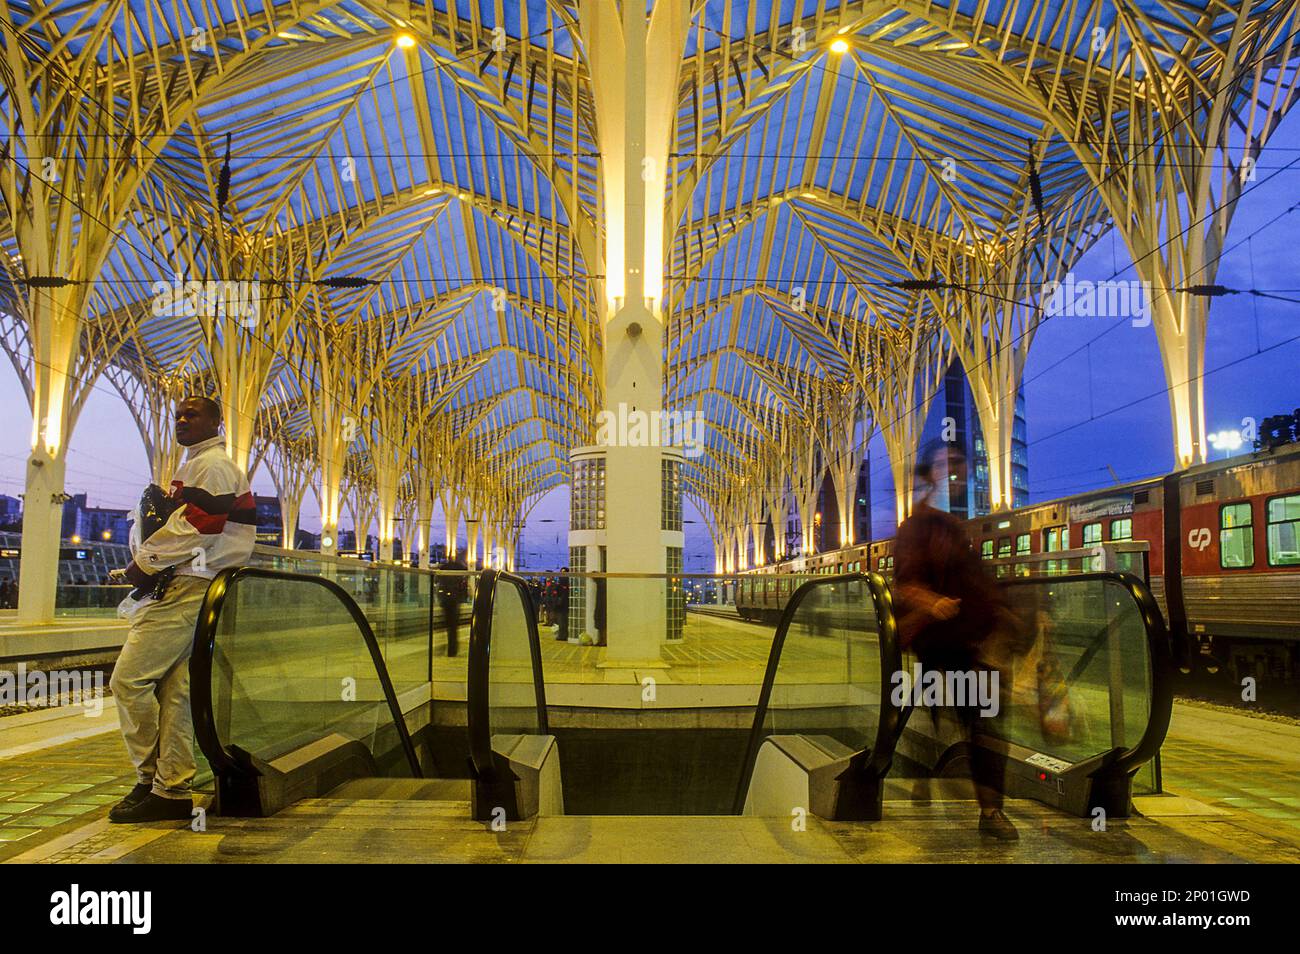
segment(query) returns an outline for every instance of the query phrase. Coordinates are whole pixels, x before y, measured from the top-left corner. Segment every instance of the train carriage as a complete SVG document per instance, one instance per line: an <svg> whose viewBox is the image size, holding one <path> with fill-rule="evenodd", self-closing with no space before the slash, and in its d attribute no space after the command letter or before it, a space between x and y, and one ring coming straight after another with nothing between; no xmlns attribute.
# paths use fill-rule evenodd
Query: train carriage
<svg viewBox="0 0 1300 954"><path fill-rule="evenodd" d="M1146 579L1174 634L1187 637L1189 651L1198 650L1210 669L1222 661L1234 682L1242 675L1272 676L1290 681L1300 678L1300 444L1292 443L1158 477L1145 479L969 520L972 544L1001 577L1044 562L1049 573L1057 569L1050 555L1106 543L1145 542L1141 564L1130 568ZM875 571L891 578L894 565L892 538L823 553L805 555L747 572L747 576L771 576L766 583L737 587L737 611L746 619L775 622L798 581L784 576Z"/></svg>

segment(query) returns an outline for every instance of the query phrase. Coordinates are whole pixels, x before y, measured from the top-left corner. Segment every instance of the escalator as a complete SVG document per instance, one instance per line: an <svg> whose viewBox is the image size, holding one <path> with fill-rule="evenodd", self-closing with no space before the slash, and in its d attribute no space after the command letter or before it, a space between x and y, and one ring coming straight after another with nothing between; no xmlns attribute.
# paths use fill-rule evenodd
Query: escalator
<svg viewBox="0 0 1300 954"><path fill-rule="evenodd" d="M528 630L523 587L489 572L480 577L472 612L468 666L471 674L463 727L437 721L427 679L411 676L395 685L381 644L367 618L347 591L330 578L255 567L224 570L212 581L200 612L190 666L195 737L214 774L217 815L269 817L303 798L432 800L467 804L475 817L515 819L547 802L542 778L558 777L558 762L548 762L554 748L536 740L546 723L535 625ZM530 658L538 677L516 686L519 657ZM405 652L404 643L388 646L391 652ZM433 645L432 621L427 644Z"/></svg>
<svg viewBox="0 0 1300 954"><path fill-rule="evenodd" d="M487 570L480 577L472 614L469 665L467 679L469 760L474 781L472 816L479 821L509 820L565 813L558 747L549 730L537 618L524 580L506 572Z"/></svg>
<svg viewBox="0 0 1300 954"><path fill-rule="evenodd" d="M478 579L471 617L463 726L449 726L436 715L427 680L394 683L381 643L353 599L330 579L258 568L226 570L212 583L200 614L191 666L196 737L215 774L218 814L268 816L303 798L392 798L455 801L474 819L493 822L565 812L558 743L550 731L536 614L522 578L487 570ZM707 768L728 781L731 813L786 818L801 811L834 820L879 819L905 776L965 776L973 745L945 718L934 719L894 691L897 674L911 671L915 661L898 647L890 590L878 574L854 574L808 580L794 592L777 626L742 756ZM1008 795L1033 798L1082 817L1098 806L1114 817L1128 814L1132 793L1159 790L1158 755L1171 711L1167 637L1156 605L1143 584L1126 574L1098 573L1004 581L999 584L1019 625L1012 674L986 736L1007 758ZM1057 685L1068 699L1070 715L1062 726L1044 719L1040 707L1043 685Z"/></svg>
<svg viewBox="0 0 1300 954"><path fill-rule="evenodd" d="M908 708L898 742L895 776L957 777L969 774L973 743L987 746L1006 757L1006 795L1034 799L1084 818L1099 808L1112 818L1130 814L1133 795L1160 791L1158 754L1172 713L1172 673L1167 632L1161 615L1146 585L1132 575L1107 572L1013 579L998 583L1012 618L999 648L1012 685L1000 687L996 716L990 717L985 740L968 743L953 720ZM915 674L918 663L911 654L904 654L904 670Z"/></svg>
<svg viewBox="0 0 1300 954"><path fill-rule="evenodd" d="M832 820L873 820L881 817L884 782L905 711L891 700L885 676L900 669L900 657L889 592L883 578L875 574L852 574L812 579L795 589L778 623L763 680L733 806L733 813L785 818L802 811Z"/></svg>
<svg viewBox="0 0 1300 954"><path fill-rule="evenodd" d="M924 684L915 656L899 651L889 591L880 576L857 574L810 580L794 592L778 624L756 710L733 812L774 817L805 811L830 820L880 819L885 797L907 797L899 778L968 776L973 745L988 745L1005 757L1007 795L1034 799L1084 818L1100 807L1112 818L1129 815L1132 795L1160 791L1158 756L1173 707L1168 637L1160 613L1144 583L1128 574L1091 573L1009 580L998 584L1010 613L998 644L1011 685L994 687L989 723L974 743L939 705L933 719L925 693L913 691L903 677ZM964 688L979 689L974 678Z"/></svg>

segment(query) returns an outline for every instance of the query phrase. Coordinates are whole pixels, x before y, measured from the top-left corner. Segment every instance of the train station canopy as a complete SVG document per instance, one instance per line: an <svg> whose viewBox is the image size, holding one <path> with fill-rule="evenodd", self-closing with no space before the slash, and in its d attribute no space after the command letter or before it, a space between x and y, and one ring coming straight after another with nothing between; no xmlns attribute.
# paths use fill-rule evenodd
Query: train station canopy
<svg viewBox="0 0 1300 954"><path fill-rule="evenodd" d="M196 387L222 393L249 464L274 457L319 462L325 431L345 432L344 479L367 480L362 460L416 461L447 479L497 488L517 507L568 480L568 449L589 442L602 399L606 219L597 102L582 3L157 0L5 2L1 18L4 149L0 339L37 405L45 371L69 377L59 414L66 434L92 387L115 386L155 438L169 400ZM1294 95L1295 2L976 0L678 0L670 148L662 175L667 198L663 235L664 406L704 419L704 455L688 463L688 487L707 503L737 478L813 438L824 449L877 427L899 438L903 408L956 356L979 395L1015 382L1040 312L1034 289L1066 270L1108 226L1119 226L1137 258L1144 238L1186 225L1171 212L1233 187L1205 158L1231 155L1230 172L1256 152ZM214 282L195 310L182 282Z"/></svg>

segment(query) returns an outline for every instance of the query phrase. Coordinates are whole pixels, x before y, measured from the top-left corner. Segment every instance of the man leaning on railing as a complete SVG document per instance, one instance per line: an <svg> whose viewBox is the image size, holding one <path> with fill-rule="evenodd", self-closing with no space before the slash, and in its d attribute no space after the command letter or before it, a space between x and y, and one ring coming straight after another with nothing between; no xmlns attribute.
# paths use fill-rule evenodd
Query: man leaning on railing
<svg viewBox="0 0 1300 954"><path fill-rule="evenodd" d="M137 603L128 598L131 628L110 680L124 740L137 774L137 785L110 813L110 821L136 823L192 817L190 786L195 773L188 667L197 617L210 580L221 570L248 562L255 542L255 506L248 479L225 451L219 404L206 397L186 397L175 409L175 436L187 452L171 483L170 498L175 505L165 522L139 543L131 563L117 574L136 586Z"/></svg>

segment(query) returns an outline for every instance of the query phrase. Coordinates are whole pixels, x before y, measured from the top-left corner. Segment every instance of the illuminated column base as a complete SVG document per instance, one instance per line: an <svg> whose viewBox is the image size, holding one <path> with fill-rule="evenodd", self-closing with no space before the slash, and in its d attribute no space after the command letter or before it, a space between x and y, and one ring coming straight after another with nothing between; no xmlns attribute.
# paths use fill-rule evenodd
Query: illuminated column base
<svg viewBox="0 0 1300 954"><path fill-rule="evenodd" d="M585 572L599 572L601 547L605 548L605 571L612 574L647 574L647 578L610 578L605 580L606 647L601 669L666 669L660 654L662 643L670 637L670 583L667 577L670 549L680 551L685 540L681 530L663 530L661 501L665 497L663 460L680 462L680 451L654 446L603 446L578 448L570 454L574 464L573 515L569 540L571 551L582 548ZM572 582L570 600L580 599L585 607L581 616L586 632L596 638L595 608L597 584L592 578ZM671 522L680 525L680 508Z"/></svg>
<svg viewBox="0 0 1300 954"><path fill-rule="evenodd" d="M325 555L337 555L338 549L338 544L339 530L337 522L324 523L322 527L320 541L320 552Z"/></svg>
<svg viewBox="0 0 1300 954"><path fill-rule="evenodd" d="M44 447L38 447L28 460L24 499L20 564L18 622L26 624L39 624L53 621L55 614L66 461L63 457L51 457Z"/></svg>

